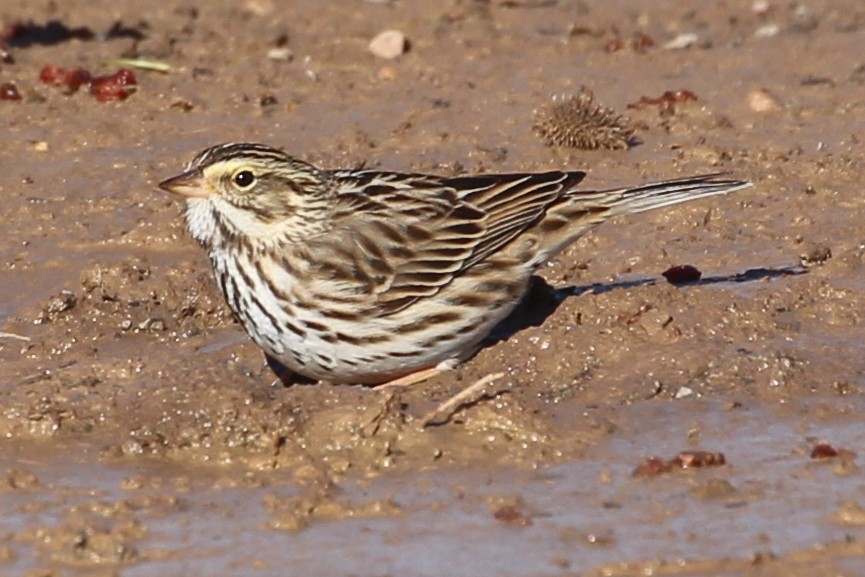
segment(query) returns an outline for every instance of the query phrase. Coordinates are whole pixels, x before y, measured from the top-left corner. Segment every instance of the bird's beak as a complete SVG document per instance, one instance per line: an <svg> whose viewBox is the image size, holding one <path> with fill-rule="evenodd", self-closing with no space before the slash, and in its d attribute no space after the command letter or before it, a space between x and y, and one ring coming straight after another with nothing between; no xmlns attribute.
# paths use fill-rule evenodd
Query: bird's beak
<svg viewBox="0 0 865 577"><path fill-rule="evenodd" d="M177 176L168 179L158 184L161 189L172 193L194 198L205 198L210 196L210 190L204 179L201 169L191 169Z"/></svg>

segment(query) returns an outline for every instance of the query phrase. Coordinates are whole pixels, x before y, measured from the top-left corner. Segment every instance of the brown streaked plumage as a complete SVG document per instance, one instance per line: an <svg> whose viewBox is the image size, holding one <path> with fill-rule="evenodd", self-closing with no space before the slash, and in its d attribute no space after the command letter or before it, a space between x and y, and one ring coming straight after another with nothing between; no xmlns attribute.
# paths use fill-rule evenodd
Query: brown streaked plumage
<svg viewBox="0 0 865 577"><path fill-rule="evenodd" d="M450 366L471 356L493 327L511 312L527 288L530 276L542 264L591 228L614 216L635 213L748 187L749 183L716 175L696 176L627 188L597 191L576 189L585 172L557 172L449 177L367 170L323 170L293 158L279 150L258 144L231 143L210 147L195 158L184 173L160 183L160 188L186 196L188 230L208 251L218 284L249 335L266 353L300 375L336 383L382 383L431 368Z"/></svg>

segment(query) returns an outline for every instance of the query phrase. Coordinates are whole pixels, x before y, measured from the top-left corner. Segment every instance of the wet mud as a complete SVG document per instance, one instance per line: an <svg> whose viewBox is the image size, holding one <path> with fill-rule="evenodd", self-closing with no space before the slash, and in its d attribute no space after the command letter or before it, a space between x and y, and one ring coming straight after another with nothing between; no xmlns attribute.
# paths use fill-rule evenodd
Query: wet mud
<svg viewBox="0 0 865 577"><path fill-rule="evenodd" d="M865 124L865 7L854 1L700 3L615 1L602 6L580 1L312 2L165 3L148 11L133 1L43 4L13 0L0 7L7 61L0 64L0 84L14 83L21 100L1 100L0 265L0 574L9 575L505 575L862 575L865 565L862 448L865 442L862 337L865 284L862 135ZM221 300L204 253L184 231L182 203L155 188L205 146L235 140L266 142L323 167L358 166L447 174L565 169L587 170L586 187L601 188L722 170L755 183L747 190L607 222L542 268L527 301L482 351L456 370L404 390L279 382ZM637 141L627 151L550 148L532 129L535 111L585 85L600 103L630 117ZM38 81L46 64L111 74L122 57L170 64L170 72L136 69L137 86L124 101L109 102ZM395 28L408 37L407 51L392 60L368 51L372 37ZM673 286L661 273L686 264L701 270L701 280ZM486 377L486 386L451 407L441 405ZM664 92L686 91L696 97L666 102Z"/></svg>

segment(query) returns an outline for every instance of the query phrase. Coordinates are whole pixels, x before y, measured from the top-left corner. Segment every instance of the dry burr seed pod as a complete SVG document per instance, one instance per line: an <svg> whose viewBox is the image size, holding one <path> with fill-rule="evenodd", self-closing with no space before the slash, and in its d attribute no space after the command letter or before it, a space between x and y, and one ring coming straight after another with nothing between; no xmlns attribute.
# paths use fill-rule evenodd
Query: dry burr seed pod
<svg viewBox="0 0 865 577"><path fill-rule="evenodd" d="M553 97L553 102L535 112L533 129L545 142L548 146L559 146L583 149L627 149L631 138L634 132L634 128L629 119L616 113L611 109L595 103L593 91L583 86L576 96Z"/></svg>

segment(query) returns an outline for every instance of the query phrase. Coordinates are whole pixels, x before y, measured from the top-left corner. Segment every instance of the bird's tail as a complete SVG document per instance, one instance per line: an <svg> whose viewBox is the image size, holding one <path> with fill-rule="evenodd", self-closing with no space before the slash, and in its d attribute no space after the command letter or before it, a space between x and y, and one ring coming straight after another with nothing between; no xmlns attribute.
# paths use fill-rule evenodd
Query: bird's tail
<svg viewBox="0 0 865 577"><path fill-rule="evenodd" d="M611 201L609 205L610 210L609 216L638 213L705 197L724 194L752 186L751 182L726 178L727 173L714 173L646 184L631 188L603 191L610 195L618 197Z"/></svg>

